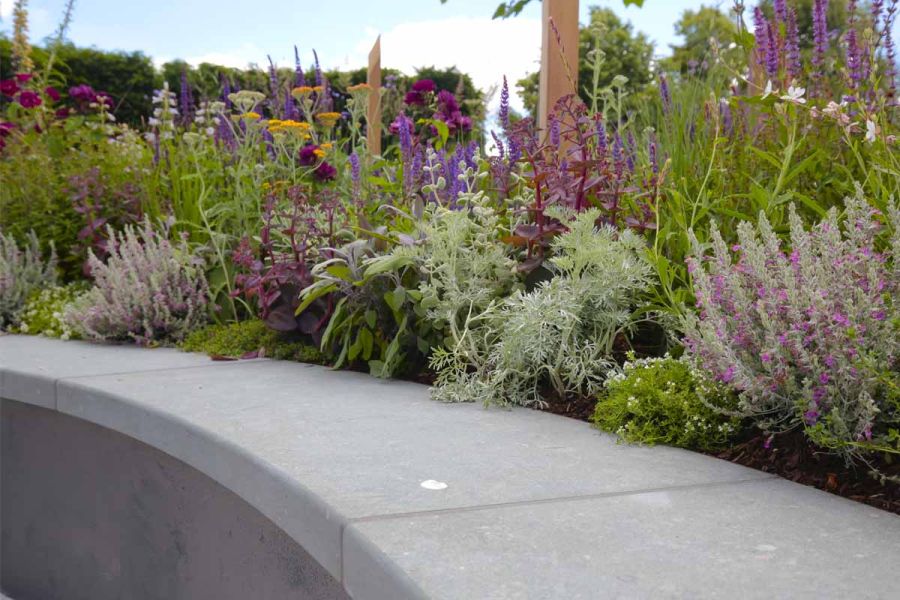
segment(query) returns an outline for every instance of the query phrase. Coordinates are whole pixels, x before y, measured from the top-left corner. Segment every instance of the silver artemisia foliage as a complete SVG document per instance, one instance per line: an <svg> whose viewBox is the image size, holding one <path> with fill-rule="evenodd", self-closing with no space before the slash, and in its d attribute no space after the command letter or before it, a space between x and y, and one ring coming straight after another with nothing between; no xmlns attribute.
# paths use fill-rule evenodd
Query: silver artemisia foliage
<svg viewBox="0 0 900 600"><path fill-rule="evenodd" d="M0 231L0 329L7 327L15 322L17 314L31 294L37 289L55 285L57 280L56 255L52 247L50 257L45 262L42 256L38 239L34 232L30 233L23 248L19 247L13 237Z"/></svg>

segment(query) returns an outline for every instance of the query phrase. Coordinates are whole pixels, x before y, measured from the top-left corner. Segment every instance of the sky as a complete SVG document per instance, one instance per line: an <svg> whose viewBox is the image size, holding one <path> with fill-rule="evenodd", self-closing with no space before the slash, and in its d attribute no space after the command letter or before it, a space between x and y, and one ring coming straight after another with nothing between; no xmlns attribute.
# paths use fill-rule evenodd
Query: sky
<svg viewBox="0 0 900 600"><path fill-rule="evenodd" d="M512 82L537 69L540 52L540 3L536 0L519 17L503 20L490 19L499 0L426 0L270 0L260 3L230 0L77 0L74 19L67 37L76 44L110 50L142 50L158 65L178 57L194 64L208 62L242 68L251 63L266 65L268 53L279 67L293 65L293 45L298 45L305 66L312 62L312 48L316 49L324 68L353 68L367 65L367 54L379 33L382 37L382 64L411 74L417 66L457 67L472 76L476 86L486 91L497 87L504 74ZM696 9L702 4L729 8L732 0L645 0L644 8L624 7L622 0L581 0L581 22L587 21L589 5L608 6L654 41L657 56L669 54L669 45L679 43L672 27L685 9ZM31 40L36 43L55 32L65 0L30 0L29 5ZM0 30L9 32L13 0L0 0ZM519 99L513 98L513 108L522 108Z"/></svg>

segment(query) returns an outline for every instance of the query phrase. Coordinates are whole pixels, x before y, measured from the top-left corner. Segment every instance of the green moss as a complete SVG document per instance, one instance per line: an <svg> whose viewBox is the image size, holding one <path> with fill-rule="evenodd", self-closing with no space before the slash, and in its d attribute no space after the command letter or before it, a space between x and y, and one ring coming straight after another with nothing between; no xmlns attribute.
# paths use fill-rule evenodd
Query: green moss
<svg viewBox="0 0 900 600"><path fill-rule="evenodd" d="M53 286L37 290L30 295L21 311L17 315L17 323L10 331L17 333L37 335L65 339L78 339L78 334L69 327L62 318L67 308L77 297L88 289L87 283L76 283L63 286Z"/></svg>
<svg viewBox="0 0 900 600"><path fill-rule="evenodd" d="M736 410L737 398L725 388L710 381L686 361L668 357L637 360L625 363L623 372L609 379L596 407L592 420L598 428L617 434L624 442L654 444L658 443L694 449L709 450L725 446L740 429L741 419L727 416L701 401L701 394L710 405L726 410Z"/></svg>
<svg viewBox="0 0 900 600"><path fill-rule="evenodd" d="M210 325L190 333L180 345L183 350L190 352L200 352L215 356L238 358L249 353L260 351L263 357L319 364L325 364L325 358L318 349L308 343L300 341L286 340L278 333L268 328L262 321L253 320L221 325Z"/></svg>

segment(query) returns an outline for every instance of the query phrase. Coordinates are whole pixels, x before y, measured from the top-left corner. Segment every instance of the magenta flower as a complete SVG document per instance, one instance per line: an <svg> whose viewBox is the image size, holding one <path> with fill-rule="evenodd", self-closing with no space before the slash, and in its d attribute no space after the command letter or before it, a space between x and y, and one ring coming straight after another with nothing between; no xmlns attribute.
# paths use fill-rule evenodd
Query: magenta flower
<svg viewBox="0 0 900 600"><path fill-rule="evenodd" d="M420 93L434 93L437 89L436 85L434 81L430 79L422 79L417 81L411 86L411 90Z"/></svg>
<svg viewBox="0 0 900 600"><path fill-rule="evenodd" d="M6 79L1 81L0 82L0 93L7 96L14 96L19 90L18 82L14 79Z"/></svg>
<svg viewBox="0 0 900 600"><path fill-rule="evenodd" d="M19 104L25 108L34 108L42 104L42 99L37 93L30 90L24 90L19 95L17 100Z"/></svg>
<svg viewBox="0 0 900 600"><path fill-rule="evenodd" d="M423 79L417 81L412 85L410 91L405 95L404 102L408 105L425 106L427 102L427 94L433 94L436 90L436 84L431 79Z"/></svg>
<svg viewBox="0 0 900 600"><path fill-rule="evenodd" d="M97 97L97 94L91 86L83 84L69 88L69 97L76 102L85 104L96 101Z"/></svg>
<svg viewBox="0 0 900 600"><path fill-rule="evenodd" d="M61 95L58 90L51 86L47 86L44 91L45 95L50 98L53 102L57 102L61 99Z"/></svg>
<svg viewBox="0 0 900 600"><path fill-rule="evenodd" d="M319 149L318 145L312 144L308 144L299 150L298 161L301 166L311 166L315 165L318 159L315 152Z"/></svg>
<svg viewBox="0 0 900 600"><path fill-rule="evenodd" d="M324 160L314 171L314 175L321 181L329 181L335 178L337 173L336 169L331 164Z"/></svg>

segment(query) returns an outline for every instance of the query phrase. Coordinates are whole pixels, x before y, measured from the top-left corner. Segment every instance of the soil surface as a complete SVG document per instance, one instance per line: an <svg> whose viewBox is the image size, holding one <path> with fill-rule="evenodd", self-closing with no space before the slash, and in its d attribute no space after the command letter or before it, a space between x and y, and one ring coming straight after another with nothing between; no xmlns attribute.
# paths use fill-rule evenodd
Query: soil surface
<svg viewBox="0 0 900 600"><path fill-rule="evenodd" d="M900 515L900 484L890 481L881 482L872 472L877 471L883 475L900 479L900 459L889 462L883 457L875 457L870 465L860 463L848 465L838 456L815 451L800 431L776 436L767 444L768 436L758 435L714 455L722 459L770 473L777 474L792 481L811 486Z"/></svg>
<svg viewBox="0 0 900 600"><path fill-rule="evenodd" d="M776 474L795 482L810 486L891 512L900 514L900 483L889 481L882 482L871 471L876 470L884 475L900 479L900 460L895 460L891 463L882 457L873 460L871 466L862 463L847 465L841 457L814 450L801 432L792 432L773 437L767 444L768 436L757 434L749 435L738 441L728 450L708 453L715 457L765 472ZM547 405L540 409L555 414L586 421L592 416L596 402L595 398L563 398L549 398Z"/></svg>

